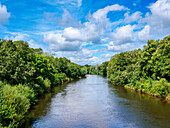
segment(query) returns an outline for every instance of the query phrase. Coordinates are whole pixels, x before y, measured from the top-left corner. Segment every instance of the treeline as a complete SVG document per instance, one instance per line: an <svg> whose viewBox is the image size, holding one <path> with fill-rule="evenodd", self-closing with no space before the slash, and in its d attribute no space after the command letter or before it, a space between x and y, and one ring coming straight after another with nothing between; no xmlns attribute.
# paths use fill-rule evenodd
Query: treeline
<svg viewBox="0 0 170 128"><path fill-rule="evenodd" d="M95 74L105 76L107 76L107 69L109 61L105 61L107 62L104 62L100 65L95 65L97 66L91 65L89 65L87 64L83 66L86 68L87 72L87 74Z"/></svg>
<svg viewBox="0 0 170 128"><path fill-rule="evenodd" d="M110 82L114 85L118 85L127 87L146 93L156 96L162 97L166 98L170 100L170 36L166 36L163 40L149 40L143 50L140 49L126 52L124 52L114 55L109 62L107 68L107 75L109 82ZM95 69L95 74L97 74L101 71L96 69L101 66L97 66L93 68Z"/></svg>
<svg viewBox="0 0 170 128"><path fill-rule="evenodd" d="M85 67L76 64L65 58L58 58L47 54L42 51L42 49L36 49L30 48L27 42L22 41L0 40L0 127L18 127L19 123L24 116L28 111L32 105L34 105L37 101L37 97L47 91L52 87L56 86L63 83L63 82L68 81L73 79L77 79L85 76L87 72Z"/></svg>

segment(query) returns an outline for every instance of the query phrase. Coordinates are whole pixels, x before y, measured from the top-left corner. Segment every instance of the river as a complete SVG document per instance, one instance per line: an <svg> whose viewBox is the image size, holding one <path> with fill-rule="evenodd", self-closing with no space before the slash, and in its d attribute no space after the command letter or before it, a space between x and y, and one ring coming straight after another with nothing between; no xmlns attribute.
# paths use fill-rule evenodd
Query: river
<svg viewBox="0 0 170 128"><path fill-rule="evenodd" d="M106 78L96 75L90 75L89 77L77 80L61 86L54 88L52 92L44 95L39 101L38 105L34 106L36 107L30 111L26 119L23 127L42 128L166 128L170 127L170 103L168 103L163 100L156 98L143 94L118 86L109 85Z"/></svg>

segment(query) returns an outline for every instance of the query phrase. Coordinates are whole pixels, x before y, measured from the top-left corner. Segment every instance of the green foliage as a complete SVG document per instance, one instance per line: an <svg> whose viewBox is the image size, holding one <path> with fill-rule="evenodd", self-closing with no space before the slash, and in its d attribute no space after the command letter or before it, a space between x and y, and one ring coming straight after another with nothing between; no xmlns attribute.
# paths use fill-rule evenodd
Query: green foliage
<svg viewBox="0 0 170 128"><path fill-rule="evenodd" d="M85 66L81 68L81 76L85 76L87 73L87 68Z"/></svg>
<svg viewBox="0 0 170 128"><path fill-rule="evenodd" d="M140 62L139 60L140 66L141 76L145 77L146 78L151 77L155 80L160 78L164 78L168 80L170 80L170 46L170 36L168 36L163 39L164 40L158 41L160 40L155 41L151 40L152 41L148 41L148 46L145 46L142 54L141 57Z"/></svg>
<svg viewBox="0 0 170 128"><path fill-rule="evenodd" d="M44 83L46 89L50 89L51 87L51 81L47 78L45 78Z"/></svg>
<svg viewBox="0 0 170 128"><path fill-rule="evenodd" d="M107 72L109 80L110 81L116 85L123 85L127 84L132 81L140 79L139 78L139 71L138 66L139 68L138 60L139 62L141 51L142 53L141 49L139 49L137 50L131 51L118 54L112 57L108 65L108 72Z"/></svg>
<svg viewBox="0 0 170 128"><path fill-rule="evenodd" d="M170 78L170 36L166 36L163 40L149 40L143 50L140 49L126 52L117 54L113 56L107 65L107 66L108 67L103 70L107 69L107 75L109 82L113 83L115 85L119 85L129 87L139 91L162 97L167 97L167 99L170 99L170 87L170 82L169 84ZM92 66L90 68L90 73L95 74L103 75L101 72L103 71L102 67L103 63L102 65Z"/></svg>
<svg viewBox="0 0 170 128"><path fill-rule="evenodd" d="M95 74L105 76L107 76L107 71L108 63L110 62L107 61L105 62L104 62L100 65L95 65L97 66L91 65L85 65L84 67L86 68L87 72L87 74Z"/></svg>
<svg viewBox="0 0 170 128"><path fill-rule="evenodd" d="M1 93L0 101L1 99L0 106L0 121L3 126L7 126L11 124L12 125L17 126L19 121L23 118L25 113L27 112L30 107L31 103L30 102L29 96L27 96L27 94L28 92L20 92L19 90L20 84L19 86L15 86L13 87L7 84L2 87L1 88ZM26 90L28 91L28 89Z"/></svg>
<svg viewBox="0 0 170 128"><path fill-rule="evenodd" d="M168 96L170 92L170 83L168 83L166 79L163 78L159 80L156 80L156 81L152 79L151 78L146 80L147 79L141 78L140 81L136 81L133 85L133 83L131 83L127 85L124 86L130 87L138 91L144 92L150 94L154 95L155 96L164 97L164 98Z"/></svg>
<svg viewBox="0 0 170 128"><path fill-rule="evenodd" d="M21 41L15 42L10 41L12 40L6 41L4 40L0 42L0 80L5 81L6 81L11 84L26 83L32 80L31 77L34 73L35 71L33 66L32 65L31 60L33 59L34 55L32 51L33 50L29 48L28 44Z"/></svg>
<svg viewBox="0 0 170 128"><path fill-rule="evenodd" d="M28 43L23 41L16 41L14 42L10 40L6 41L7 40L0 40L0 127L3 126L15 127L18 123L24 116L25 113L27 112L31 105L35 104L37 100L37 97L47 91L52 87L61 84L65 81L72 79L76 79L84 76L87 72L86 68L71 62L66 58L58 58L43 52L41 48L37 49L29 48Z"/></svg>
<svg viewBox="0 0 170 128"><path fill-rule="evenodd" d="M20 84L16 86L15 86L17 91L23 95L26 96L27 99L28 97L30 104L34 104L38 101L37 100L35 96L34 90L28 86Z"/></svg>

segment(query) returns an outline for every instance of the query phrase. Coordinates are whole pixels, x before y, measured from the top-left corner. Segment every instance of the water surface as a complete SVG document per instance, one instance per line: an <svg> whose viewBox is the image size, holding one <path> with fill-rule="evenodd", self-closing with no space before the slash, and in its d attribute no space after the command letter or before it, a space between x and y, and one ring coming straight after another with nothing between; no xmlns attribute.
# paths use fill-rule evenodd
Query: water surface
<svg viewBox="0 0 170 128"><path fill-rule="evenodd" d="M143 94L138 93L132 90L126 89L122 87L110 85L107 83L107 79L97 75L90 75L89 77L85 78L54 88L53 92L47 94L40 100L38 105L31 111L26 120L24 127L43 128L127 128L166 128L170 127L170 104L162 100Z"/></svg>

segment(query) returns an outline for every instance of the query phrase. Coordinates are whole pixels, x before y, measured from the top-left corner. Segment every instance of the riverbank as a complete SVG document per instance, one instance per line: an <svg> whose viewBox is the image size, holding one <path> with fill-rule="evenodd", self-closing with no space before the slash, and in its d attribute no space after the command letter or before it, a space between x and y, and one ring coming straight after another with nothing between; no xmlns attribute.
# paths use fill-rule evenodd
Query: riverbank
<svg viewBox="0 0 170 128"><path fill-rule="evenodd" d="M145 94L151 96L163 99L167 101L169 104L170 100L170 95L166 96L167 97L162 97L162 96L151 93L143 92L145 91L135 89L134 87L130 87L127 85L123 87L129 89L130 89L137 92Z"/></svg>
<svg viewBox="0 0 170 128"><path fill-rule="evenodd" d="M73 81L63 85L54 88L52 92L47 93L40 99L38 104L29 112L27 116L26 121L23 127L32 128L30 127L37 128L67 128L65 127L73 128L77 127L78 128L112 128L133 127L144 128L146 127L153 128L157 127L162 128L167 128L170 124L169 119L170 109L170 105L163 100L159 100L159 98L155 98L144 94L135 92L135 91L118 86L113 86L107 83L107 78L97 75L90 75L89 77Z"/></svg>
<svg viewBox="0 0 170 128"><path fill-rule="evenodd" d="M138 92L143 93L147 95L153 96L155 97L162 98L166 100L168 103L170 100L170 83L165 79L163 79L155 81L150 79L149 80L143 79L139 80L141 81L136 81L135 83L131 83L124 85L121 86ZM117 85L115 86L119 86L121 85ZM113 84L112 82L109 83Z"/></svg>
<svg viewBox="0 0 170 128"><path fill-rule="evenodd" d="M39 88L41 87L37 85L35 86L38 86L39 90L35 90L32 88L31 88L28 86L20 84L18 85L12 86L8 84L3 84L5 83L0 82L0 122L0 128L12 127L10 128L19 127L22 123L22 119L24 119L27 114L33 109L34 109L34 106L38 104L39 99L46 94L51 92L55 86L50 86L50 83L44 81L46 85L45 86L44 84L45 88ZM78 79L68 78L66 80L56 86L62 86L62 85L70 83L70 82L78 80ZM84 78L87 78L85 77L79 77L79 79ZM48 83L48 87L47 85ZM39 95L36 95L37 94Z"/></svg>
<svg viewBox="0 0 170 128"><path fill-rule="evenodd" d="M139 81L137 81L133 84L131 83L124 86L124 87L133 89L134 90L139 91L143 93L157 97L159 97L163 98L168 101L170 101L170 83L165 79L161 79L156 81L149 79L150 80L142 79Z"/></svg>
<svg viewBox="0 0 170 128"><path fill-rule="evenodd" d="M67 81L73 80L74 79L78 79L85 76L87 73L86 68L80 65L74 63L64 57L62 58L58 58L43 52L41 48L38 49L30 48L27 42L21 41L4 40L0 40L0 47L1 45L0 52L0 92L0 127L17 127L24 116L32 106L36 104L38 97L49 91L52 88Z"/></svg>
<svg viewBox="0 0 170 128"><path fill-rule="evenodd" d="M104 62L100 65L93 66L89 67L90 71L88 72L91 72L95 74L101 74L99 75L107 74L108 80L114 85L119 85L128 87L138 91L152 95L156 97L161 97L166 99L167 101L170 100L170 51L169 53L170 45L170 36L166 36L168 37L165 37L161 40L148 40L147 44L146 46L145 44L143 49L137 49L132 51L128 51L119 53L112 56L109 62Z"/></svg>
<svg viewBox="0 0 170 128"><path fill-rule="evenodd" d="M43 107L44 109L47 105L46 102L55 94L58 93L66 87L69 83L77 81L83 78L87 78L85 77L81 77L78 79L66 79L68 80L64 82L56 86L55 86L44 93L38 97L37 96L37 100L36 104L32 105L28 111L24 116L20 122L17 127L21 128L26 127L25 124L26 126L25 122L27 117L30 113L31 112L35 110L38 105L39 107L39 104L43 104L42 108L41 106L38 111L44 112L43 111ZM44 102L46 103L41 103L43 102L40 100L44 99L44 97L45 97L48 96L48 98L45 98L47 101L43 101ZM53 95L51 95L52 93Z"/></svg>

